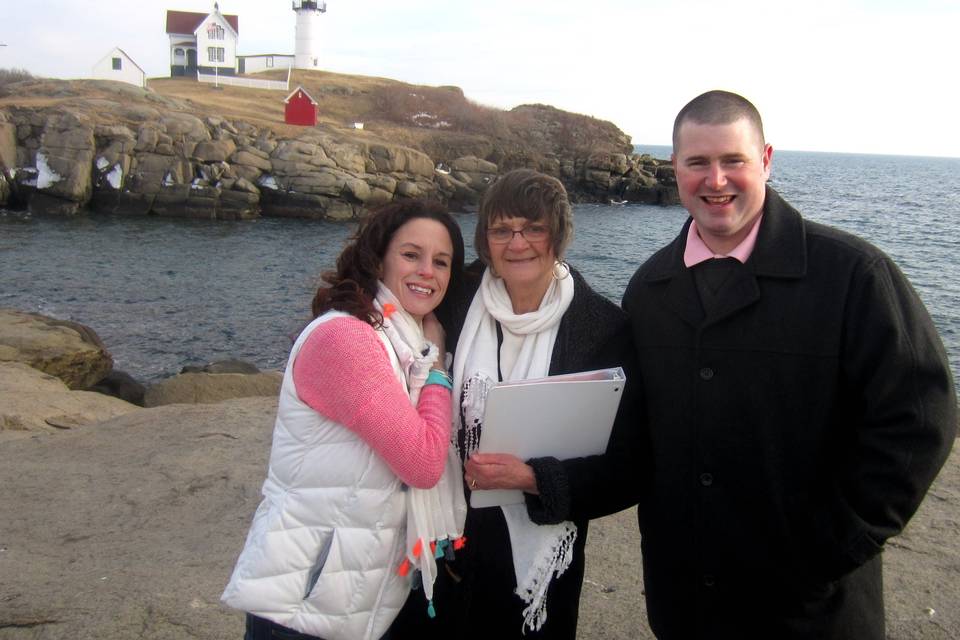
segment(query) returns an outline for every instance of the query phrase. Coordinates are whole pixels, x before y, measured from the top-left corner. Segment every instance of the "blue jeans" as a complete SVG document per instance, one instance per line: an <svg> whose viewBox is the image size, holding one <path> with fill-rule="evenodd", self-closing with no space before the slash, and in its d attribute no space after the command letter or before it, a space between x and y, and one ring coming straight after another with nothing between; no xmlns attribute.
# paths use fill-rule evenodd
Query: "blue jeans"
<svg viewBox="0 0 960 640"><path fill-rule="evenodd" d="M307 635L268 620L246 613L246 628L244 640L323 640L315 636Z"/></svg>

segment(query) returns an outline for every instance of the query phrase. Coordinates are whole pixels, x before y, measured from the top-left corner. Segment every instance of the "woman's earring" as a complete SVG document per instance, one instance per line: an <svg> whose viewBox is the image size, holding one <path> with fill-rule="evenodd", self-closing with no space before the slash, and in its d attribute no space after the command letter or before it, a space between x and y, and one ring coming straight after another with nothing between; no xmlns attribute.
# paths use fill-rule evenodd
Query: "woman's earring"
<svg viewBox="0 0 960 640"><path fill-rule="evenodd" d="M562 280L569 276L570 272L570 267L565 261L557 260L553 268L553 278L557 280Z"/></svg>

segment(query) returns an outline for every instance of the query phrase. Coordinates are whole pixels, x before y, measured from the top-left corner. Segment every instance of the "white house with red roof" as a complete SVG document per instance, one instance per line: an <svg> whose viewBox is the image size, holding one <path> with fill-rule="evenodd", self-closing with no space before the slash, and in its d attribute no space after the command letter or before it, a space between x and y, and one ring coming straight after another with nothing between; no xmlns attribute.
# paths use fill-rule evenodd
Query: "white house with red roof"
<svg viewBox="0 0 960 640"><path fill-rule="evenodd" d="M144 87L146 82L146 73L133 60L128 54L119 47L115 47L94 65L92 71L92 77L96 79L104 79L125 82L140 87Z"/></svg>
<svg viewBox="0 0 960 640"><path fill-rule="evenodd" d="M237 15L221 14L218 3L214 3L214 11L208 14L193 12L168 10L166 17L166 32L169 36L171 76L195 76L198 70L202 73L225 75L235 75L237 66L237 43L239 35L239 19Z"/></svg>

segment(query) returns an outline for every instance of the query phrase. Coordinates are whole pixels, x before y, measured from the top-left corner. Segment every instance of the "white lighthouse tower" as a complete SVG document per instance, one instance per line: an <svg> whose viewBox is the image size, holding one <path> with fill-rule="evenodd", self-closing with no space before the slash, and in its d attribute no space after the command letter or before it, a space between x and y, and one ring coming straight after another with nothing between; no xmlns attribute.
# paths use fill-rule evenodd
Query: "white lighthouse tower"
<svg viewBox="0 0 960 640"><path fill-rule="evenodd" d="M297 14L295 32L295 40L296 38L294 68L299 69L319 69L319 20L320 14L326 12L326 2L321 0L293 0L292 7Z"/></svg>

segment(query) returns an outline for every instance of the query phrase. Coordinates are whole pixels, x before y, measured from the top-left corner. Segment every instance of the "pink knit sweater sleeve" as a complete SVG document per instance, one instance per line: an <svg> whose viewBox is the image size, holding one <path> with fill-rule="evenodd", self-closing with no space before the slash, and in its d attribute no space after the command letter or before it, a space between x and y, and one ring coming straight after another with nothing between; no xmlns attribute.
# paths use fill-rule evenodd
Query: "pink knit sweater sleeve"
<svg viewBox="0 0 960 640"><path fill-rule="evenodd" d="M302 346L293 364L293 377L298 395L311 408L354 431L382 457L404 483L419 488L429 488L436 484L442 473L450 440L451 416L451 396L449 390L439 385L428 385L423 388L417 406L413 406L406 391L397 378L384 345L371 326L353 317L331 319L316 327Z"/></svg>

